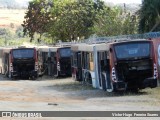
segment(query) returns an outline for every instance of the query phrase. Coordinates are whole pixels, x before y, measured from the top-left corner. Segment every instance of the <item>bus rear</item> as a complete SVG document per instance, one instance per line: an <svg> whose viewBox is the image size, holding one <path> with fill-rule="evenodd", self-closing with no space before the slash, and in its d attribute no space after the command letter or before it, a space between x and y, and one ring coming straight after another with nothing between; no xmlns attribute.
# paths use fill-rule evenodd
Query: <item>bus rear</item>
<svg viewBox="0 0 160 120"><path fill-rule="evenodd" d="M157 86L157 67L153 51L153 46L152 41L144 40L140 40L136 41L133 41L117 43L113 43L111 49L110 47L111 57L111 61L110 59L111 65L111 82L112 80L111 88L114 90L124 90L129 89L134 90L143 89L147 87L153 88Z"/></svg>
<svg viewBox="0 0 160 120"><path fill-rule="evenodd" d="M154 41L153 42L154 48L155 57L158 71L158 81L159 79L158 83L160 83L160 38L154 38L150 40Z"/></svg>
<svg viewBox="0 0 160 120"><path fill-rule="evenodd" d="M10 77L13 78L19 77L22 78L29 78L33 79L37 78L38 74L37 76L38 66L37 57L37 53L35 48L19 48L15 49L12 49L10 55L10 74L11 72Z"/></svg>
<svg viewBox="0 0 160 120"><path fill-rule="evenodd" d="M56 56L57 62L57 76L71 76L71 47L61 47L63 48L58 48L57 51L57 58Z"/></svg>

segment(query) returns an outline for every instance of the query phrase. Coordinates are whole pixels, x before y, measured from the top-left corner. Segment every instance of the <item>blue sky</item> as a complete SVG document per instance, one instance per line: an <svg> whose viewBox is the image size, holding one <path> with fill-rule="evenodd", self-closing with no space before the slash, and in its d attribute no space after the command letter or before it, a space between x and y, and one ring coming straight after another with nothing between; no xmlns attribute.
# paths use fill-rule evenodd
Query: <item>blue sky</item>
<svg viewBox="0 0 160 120"><path fill-rule="evenodd" d="M105 0L103 1L110 2L111 2L115 4L120 3L137 3L141 4L142 2L142 0Z"/></svg>

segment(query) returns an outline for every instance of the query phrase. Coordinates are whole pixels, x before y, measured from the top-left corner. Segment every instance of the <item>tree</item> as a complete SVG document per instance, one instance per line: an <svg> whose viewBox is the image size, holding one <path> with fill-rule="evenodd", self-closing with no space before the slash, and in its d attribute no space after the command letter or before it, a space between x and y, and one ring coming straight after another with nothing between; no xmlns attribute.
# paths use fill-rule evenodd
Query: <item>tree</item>
<svg viewBox="0 0 160 120"><path fill-rule="evenodd" d="M98 8L95 8L95 3L91 0L56 0L58 1L54 1L54 5L52 11L52 22L51 22L49 34L54 37L58 40L59 39L64 41L69 40L77 40L77 38L83 38L87 37L92 33L91 28L92 28L94 24L95 16L96 12L94 11Z"/></svg>
<svg viewBox="0 0 160 120"><path fill-rule="evenodd" d="M46 32L47 32L47 28L46 27L47 25L50 21L50 14L49 10L51 5L52 5L50 1L46 0L35 0L30 2L29 3L28 10L25 16L25 20L22 25L24 29L23 28L24 35L25 35L29 34L30 40L31 41L33 40L34 36L35 33L39 33L40 35L40 39L42 35L42 34Z"/></svg>
<svg viewBox="0 0 160 120"><path fill-rule="evenodd" d="M35 1L29 3L28 11L27 11L23 25L24 29L24 33L29 35L31 38L31 42L35 33L39 33L41 38L41 34L45 33L49 34L52 38L52 39L65 41L70 40L76 40L79 38L85 38L91 35L92 33L92 28L94 25L95 18L96 14L98 14L100 10L103 10L104 4L101 0L97 0L95 3L93 0L50 0L52 1L46 0L33 0Z"/></svg>
<svg viewBox="0 0 160 120"><path fill-rule="evenodd" d="M24 29L24 33L27 34L31 37L31 41L32 41L35 33L41 34L40 35L40 39L43 33L46 36L50 36L52 39L52 41L63 40L61 41L66 41L82 39L87 38L92 34L95 34L103 36L107 36L123 34L128 34L135 33L137 25L136 22L136 16L123 12L123 10L117 7L111 8L105 5L103 1L101 0L47 0L35 0L31 2L30 1L29 5L27 13L26 12L25 20L23 24Z"/></svg>
<svg viewBox="0 0 160 120"><path fill-rule="evenodd" d="M21 26L17 28L16 33L17 37L21 38L25 37L23 35L23 30L22 26Z"/></svg>
<svg viewBox="0 0 160 120"><path fill-rule="evenodd" d="M159 31L160 29L160 1L158 0L143 0L142 2L142 6L140 10L138 11L139 19L139 31L140 33L154 31Z"/></svg>
<svg viewBox="0 0 160 120"><path fill-rule="evenodd" d="M133 15L126 11L123 11L123 9L119 7L112 7L112 8L105 6L103 10L99 11L99 14L96 15L96 21L95 21L93 29L94 33L98 35L99 36L112 36L128 34L133 34L137 32L137 20L135 15Z"/></svg>

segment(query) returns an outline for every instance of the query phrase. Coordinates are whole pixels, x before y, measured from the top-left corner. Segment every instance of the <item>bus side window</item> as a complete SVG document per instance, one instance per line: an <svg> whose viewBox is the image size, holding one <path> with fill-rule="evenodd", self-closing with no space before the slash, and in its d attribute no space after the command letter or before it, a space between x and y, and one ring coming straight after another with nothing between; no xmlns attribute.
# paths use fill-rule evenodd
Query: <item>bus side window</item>
<svg viewBox="0 0 160 120"><path fill-rule="evenodd" d="M89 53L86 53L86 68L89 69L90 67L90 62Z"/></svg>
<svg viewBox="0 0 160 120"><path fill-rule="evenodd" d="M74 65L75 66L77 67L77 53L74 53L74 58L73 56L74 61L73 59Z"/></svg>
<svg viewBox="0 0 160 120"><path fill-rule="evenodd" d="M82 67L85 68L85 55L83 51L82 54Z"/></svg>
<svg viewBox="0 0 160 120"><path fill-rule="evenodd" d="M94 70L93 57L93 53L90 53L89 56L89 61L90 59L89 64L90 70L94 71L92 70Z"/></svg>
<svg viewBox="0 0 160 120"><path fill-rule="evenodd" d="M101 69L102 71L106 71L109 65L109 53L110 52L106 51L102 53L101 65ZM111 51L112 51L112 50L111 49Z"/></svg>
<svg viewBox="0 0 160 120"><path fill-rule="evenodd" d="M80 68L82 67L81 62L81 54L82 53L78 52L77 57L77 67Z"/></svg>
<svg viewBox="0 0 160 120"><path fill-rule="evenodd" d="M56 57L54 57L54 63L56 63Z"/></svg>

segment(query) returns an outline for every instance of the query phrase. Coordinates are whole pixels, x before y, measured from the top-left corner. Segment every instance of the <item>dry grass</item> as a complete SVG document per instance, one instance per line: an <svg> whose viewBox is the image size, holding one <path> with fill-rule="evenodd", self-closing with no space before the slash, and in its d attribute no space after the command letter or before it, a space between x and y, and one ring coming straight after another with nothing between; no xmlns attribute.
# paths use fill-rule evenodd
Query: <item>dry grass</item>
<svg viewBox="0 0 160 120"><path fill-rule="evenodd" d="M65 78L61 77L63 78L58 78L58 79L53 77L43 76L43 77L38 79L39 81L43 80L41 81L47 80L51 82L51 85L47 87L55 89L57 89L61 91L72 91L87 90L93 90L94 88L90 85L85 84L77 81L74 81L71 77Z"/></svg>
<svg viewBox="0 0 160 120"><path fill-rule="evenodd" d="M0 28L10 28L12 23L13 25L14 23L14 28L15 28L21 25L23 22L26 10L22 10L10 9L0 9L0 22L1 20L0 24Z"/></svg>
<svg viewBox="0 0 160 120"><path fill-rule="evenodd" d="M143 91L147 92L149 96L151 96L153 98L159 99L160 101L160 87L156 87L158 88L150 89L144 89Z"/></svg>
<svg viewBox="0 0 160 120"><path fill-rule="evenodd" d="M90 90L95 89L90 85L86 85L85 83L85 85L79 82L73 81L69 81L71 82L65 82L57 83L53 85L55 88L60 89L63 91L73 91L86 90Z"/></svg>

